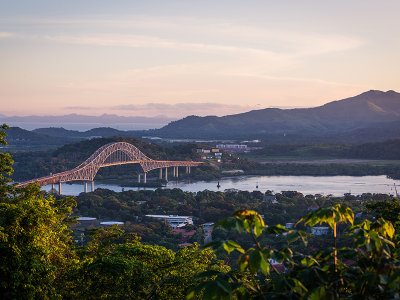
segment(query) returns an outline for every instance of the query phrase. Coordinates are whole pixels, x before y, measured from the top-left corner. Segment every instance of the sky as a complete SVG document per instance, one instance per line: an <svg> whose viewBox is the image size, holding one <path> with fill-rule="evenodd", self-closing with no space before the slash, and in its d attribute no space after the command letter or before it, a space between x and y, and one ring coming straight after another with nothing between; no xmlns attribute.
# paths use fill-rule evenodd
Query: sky
<svg viewBox="0 0 400 300"><path fill-rule="evenodd" d="M166 116L176 118L192 115L223 115L270 107L292 108L317 106L335 100L350 97L371 89L400 91L400 1L344 0L329 1L293 0L268 1L204 0L200 1L182 0L117 0L67 0L0 0L0 115L61 115L74 113L90 115L113 114L128 116Z"/></svg>

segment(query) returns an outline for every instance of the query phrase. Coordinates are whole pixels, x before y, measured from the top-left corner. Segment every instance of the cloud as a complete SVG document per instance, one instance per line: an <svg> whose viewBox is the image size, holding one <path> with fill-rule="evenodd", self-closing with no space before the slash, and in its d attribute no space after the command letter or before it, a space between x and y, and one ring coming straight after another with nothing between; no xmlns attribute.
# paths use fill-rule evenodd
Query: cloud
<svg viewBox="0 0 400 300"><path fill-rule="evenodd" d="M208 43L204 43L180 41L172 39L166 39L154 36L110 34L106 35L96 34L98 35L70 35L48 36L43 37L44 39L57 42L75 44L98 46L119 47L142 48L156 48L163 49L186 50L202 52L213 52L237 54L242 54L264 56L268 56L272 58L276 58L281 55L265 49L226 45Z"/></svg>
<svg viewBox="0 0 400 300"><path fill-rule="evenodd" d="M129 16L124 18L47 19L39 20L20 19L19 28L28 28L18 35L19 39L28 39L44 48L51 47L52 55L59 58L63 55L56 64L39 56L41 74L50 69L46 74L53 74L55 64L60 75L64 69L68 72L62 76L46 75L46 80L35 70L29 83L42 80L42 84L35 84L31 92L26 89L17 89L39 100L46 99L57 99L57 103L70 103L69 111L95 111L101 113L112 111L122 115L132 114L151 115L165 114L172 117L181 117L189 114L208 115L222 115L241 112L257 107L255 103L262 103L264 108L274 104L299 106L303 102L315 104L323 100L352 94L361 89L347 83L355 82L344 75L332 74L333 67L338 60L335 56L319 57L331 53L356 49L366 44L363 39L344 32L322 34L317 28L312 31L302 28L280 28L266 24L252 25L203 18L172 18L137 16ZM84 107L79 105L92 100L98 105ZM19 75L15 80L20 86L21 79ZM167 101L179 104L166 106ZM72 45L83 45L92 47L76 47ZM44 90L42 94L36 92L40 88ZM120 103L109 107L108 103ZM78 71L71 73L72 67ZM31 60L37 56L28 56ZM133 102L128 99L140 99Z"/></svg>
<svg viewBox="0 0 400 300"><path fill-rule="evenodd" d="M14 33L6 32L0 32L0 39L10 38L11 37L15 36L15 35Z"/></svg>
<svg viewBox="0 0 400 300"><path fill-rule="evenodd" d="M13 21L27 25L45 27L58 28L59 34L39 37L56 42L100 46L129 47L147 47L167 49L180 49L198 51L208 51L229 52L268 55L289 55L296 56L321 54L354 49L364 45L366 41L359 37L350 35L346 33L332 33L328 34L324 32L301 30L297 28L287 29L282 29L270 26L257 26L230 22L222 20L187 17L157 17L134 15L117 18L105 17L99 17L80 19L73 18L55 19L23 19ZM86 34L63 34L63 33L85 28Z"/></svg>
<svg viewBox="0 0 400 300"><path fill-rule="evenodd" d="M255 43L254 47L242 46L245 42L241 42L238 36L239 42L229 41L222 41L222 43L200 42L196 42L167 38L151 35L119 34L96 34L84 35L80 34L74 35L59 35L37 36L36 38L62 43L98 46L116 47L147 48L186 50L202 52L213 52L265 56L272 58L294 56L304 56L351 50L360 47L365 43L362 39L338 35L322 35L287 32L275 33L271 35L267 33L260 37L264 42ZM275 48L280 44L284 44L284 50Z"/></svg>

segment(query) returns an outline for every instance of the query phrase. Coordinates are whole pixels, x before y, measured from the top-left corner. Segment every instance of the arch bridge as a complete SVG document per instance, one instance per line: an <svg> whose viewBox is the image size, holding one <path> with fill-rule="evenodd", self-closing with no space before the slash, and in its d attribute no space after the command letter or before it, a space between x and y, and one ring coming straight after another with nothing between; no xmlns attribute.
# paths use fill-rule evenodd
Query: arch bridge
<svg viewBox="0 0 400 300"><path fill-rule="evenodd" d="M180 161L154 160L148 157L132 144L125 142L116 142L104 145L97 150L86 160L81 164L73 169L43 177L19 183L16 187L22 187L32 183L38 184L41 186L51 184L54 190L54 184L59 184L59 192L61 195L62 182L81 181L85 181L85 192L87 192L87 183L91 181L92 191L94 190L94 179L100 168L118 165L131 164L139 164L143 171L143 182L147 183L147 173L152 170L159 169L160 173L159 178L163 179L163 168L164 170L165 180L168 180L168 168L173 168L173 177L179 177L179 167L185 167L187 173L191 173L191 168L203 164L202 162L188 161ZM138 174L138 182L140 183L142 174Z"/></svg>

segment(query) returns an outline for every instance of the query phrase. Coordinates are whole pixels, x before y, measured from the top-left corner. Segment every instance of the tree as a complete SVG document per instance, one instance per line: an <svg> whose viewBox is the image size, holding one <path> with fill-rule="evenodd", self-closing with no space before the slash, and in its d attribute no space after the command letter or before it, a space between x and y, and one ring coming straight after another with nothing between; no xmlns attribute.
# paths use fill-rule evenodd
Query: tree
<svg viewBox="0 0 400 300"><path fill-rule="evenodd" d="M383 218L388 221L392 222L396 229L396 231L400 231L400 200L396 198L394 198L390 200L382 201L370 202L366 204L367 209L375 213L378 219L379 218Z"/></svg>
<svg viewBox="0 0 400 300"><path fill-rule="evenodd" d="M322 208L310 213L299 221L311 226L317 224L326 223L335 231L337 224L341 222L347 224L347 233L345 238L351 241L351 247L344 246L339 248L335 246L324 249L320 249L309 255L294 251L291 245L297 240L301 240L306 244L305 233L299 230L287 230L282 225L272 226L265 225L263 219L257 212L249 210L238 211L230 218L217 224L227 230L235 230L251 237L254 243L247 248L232 240L226 240L209 244L215 249L223 249L226 253L237 257L236 266L229 272L206 272L198 276L206 280L199 284L188 293L187 298L192 299L197 297L204 299L329 299L389 299L396 298L400 289L400 273L398 245L400 240L396 239L394 227L390 222L380 218L373 222L364 220L358 224L353 225L353 212L345 206L336 205L330 208ZM280 235L282 239L286 237L287 245L278 249L262 243L262 237L266 235ZM339 237L334 235L334 242Z"/></svg>
<svg viewBox="0 0 400 300"><path fill-rule="evenodd" d="M38 187L33 185L22 189L15 189L9 185L11 175L13 170L11 156L7 153L0 153L0 294L2 299L55 298L60 296L60 287L64 275L72 265L76 264L76 257L72 248L72 239L69 227L69 216L75 203L73 199L67 198L57 201L51 196L45 195ZM0 134L0 143L5 144L5 135L4 131L7 127L3 125Z"/></svg>
<svg viewBox="0 0 400 300"><path fill-rule="evenodd" d="M81 268L71 275L75 281L81 283L68 291L68 298L97 299L101 298L122 299L183 299L188 289L196 284L196 275L207 270L217 270L222 272L229 269L225 265L217 261L215 255L211 249L199 250L197 245L184 248L177 252L155 245L146 245L140 242L139 238L125 235L118 228L99 229L87 246L83 249Z"/></svg>
<svg viewBox="0 0 400 300"><path fill-rule="evenodd" d="M4 198L8 197L10 192L12 191L12 186L8 184L12 181L11 180L10 176L12 175L13 171L12 164L14 163L10 154L5 152L0 152L0 198L4 199ZM6 139L5 141L6 136L5 129L6 131L9 127L5 124L4 124L0 126L0 145L6 146L7 144Z"/></svg>

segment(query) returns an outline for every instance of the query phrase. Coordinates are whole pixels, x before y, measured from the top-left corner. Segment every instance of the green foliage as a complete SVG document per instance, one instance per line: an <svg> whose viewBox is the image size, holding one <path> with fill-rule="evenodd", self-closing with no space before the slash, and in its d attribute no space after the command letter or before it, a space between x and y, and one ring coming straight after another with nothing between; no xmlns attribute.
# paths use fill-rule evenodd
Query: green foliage
<svg viewBox="0 0 400 300"><path fill-rule="evenodd" d="M249 298L262 299L338 299L346 298L359 299L385 299L397 297L400 286L400 268L399 253L397 248L399 241L395 239L395 230L391 223L383 219L378 219L373 222L366 220L354 225L354 215L351 209L345 206L337 205L328 208L324 208L311 212L299 220L298 224L302 223L311 226L319 224L328 224L335 232L338 224L343 223L347 224L346 233L342 238L351 240L351 247L330 248L317 250L313 255L307 255L293 250L292 243L300 239L305 241L305 233L299 230L288 230L281 226L270 227L265 225L260 215L253 211L238 211L234 216L219 223L225 230L235 230L252 237L254 243L249 247L244 247L235 241L227 240L210 244L215 250L222 249L230 256L235 255L237 266L227 273L212 273L200 275L209 279L190 291L187 296L188 300L197 297L204 299L245 299ZM274 248L261 242L263 236L283 233L281 240L286 238L287 244L280 248ZM337 260L332 263L332 255L336 256Z"/></svg>
<svg viewBox="0 0 400 300"><path fill-rule="evenodd" d="M226 266L216 260L215 254L209 249L200 250L197 245L184 248L177 252L172 251L160 246L143 245L137 238L115 241L115 238L122 238L121 233L112 228L97 233L88 246L81 250L82 264L70 277L74 282L79 282L79 286L71 286L72 288L65 291L68 298L91 299L107 298L112 299L184 299L187 289L202 281L195 276L202 272L213 270L223 272L228 270Z"/></svg>
<svg viewBox="0 0 400 300"><path fill-rule="evenodd" d="M396 198L392 198L394 199L387 199L384 201L370 201L366 206L368 210L374 212L377 218L383 218L391 222L392 222L395 227L397 232L400 232L400 200Z"/></svg>
<svg viewBox="0 0 400 300"><path fill-rule="evenodd" d="M11 180L10 176L11 176L13 172L12 163L13 165L13 160L10 154L4 152L0 152L0 197L2 198L7 197L10 192L12 191L12 187L7 184L11 182ZM5 124L4 124L0 126L0 146L6 146L7 144L6 140L6 136L5 129L6 131L9 127Z"/></svg>
<svg viewBox="0 0 400 300"><path fill-rule="evenodd" d="M303 158L330 158L369 159L400 160L400 154L398 150L400 146L400 140L396 140L388 140L383 142L379 142L355 145L349 144L278 144L268 145L249 154L252 156L263 157L263 158L270 157L280 157Z"/></svg>
<svg viewBox="0 0 400 300"><path fill-rule="evenodd" d="M311 212L304 217L300 219L298 223L303 221L305 225L314 226L318 224L322 224L324 223L328 224L333 231L338 223L343 222L353 224L354 222L354 214L352 210L348 207L340 205L341 204L337 204L332 207L325 208L321 208L316 211Z"/></svg>
<svg viewBox="0 0 400 300"><path fill-rule="evenodd" d="M60 295L59 285L71 266L77 263L72 246L72 240L68 216L72 211L75 202L68 198L58 201L50 196L46 196L36 187L31 187L21 190L11 197L0 199L0 293L5 299L28 298L53 298Z"/></svg>
<svg viewBox="0 0 400 300"><path fill-rule="evenodd" d="M147 214L166 214L191 215L199 218L199 223L210 222L215 222L232 214L235 210L255 208L266 209L266 205L262 193L242 191L237 193L228 193L207 191L207 190L196 193L185 192L179 189L158 189L154 191L149 190L131 191L127 191L119 193L103 189L98 189L92 193L83 193L78 196L78 203L77 212L81 215L122 220L134 223L137 217L141 217Z"/></svg>

